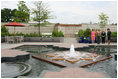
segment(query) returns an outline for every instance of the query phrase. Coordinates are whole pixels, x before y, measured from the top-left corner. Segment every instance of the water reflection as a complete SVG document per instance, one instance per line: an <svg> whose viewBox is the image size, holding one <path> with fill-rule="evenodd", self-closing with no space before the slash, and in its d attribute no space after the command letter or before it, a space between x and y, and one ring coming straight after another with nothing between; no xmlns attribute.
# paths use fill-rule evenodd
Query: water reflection
<svg viewBox="0 0 118 79"><path fill-rule="evenodd" d="M105 56L106 55L107 56L111 56L110 53L110 47L105 48L107 49Z"/></svg>
<svg viewBox="0 0 118 79"><path fill-rule="evenodd" d="M95 47L90 49L91 54L92 53L95 53L100 55L111 56L110 53L111 55L111 48L109 47L96 47L98 46Z"/></svg>

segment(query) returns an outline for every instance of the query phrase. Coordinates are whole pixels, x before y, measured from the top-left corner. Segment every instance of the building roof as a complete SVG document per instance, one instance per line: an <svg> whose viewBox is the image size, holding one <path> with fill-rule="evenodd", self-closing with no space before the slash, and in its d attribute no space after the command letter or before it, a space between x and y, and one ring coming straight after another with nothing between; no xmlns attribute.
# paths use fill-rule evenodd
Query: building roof
<svg viewBox="0 0 118 79"><path fill-rule="evenodd" d="M83 25L81 24L58 24L58 26L65 27L81 27Z"/></svg>

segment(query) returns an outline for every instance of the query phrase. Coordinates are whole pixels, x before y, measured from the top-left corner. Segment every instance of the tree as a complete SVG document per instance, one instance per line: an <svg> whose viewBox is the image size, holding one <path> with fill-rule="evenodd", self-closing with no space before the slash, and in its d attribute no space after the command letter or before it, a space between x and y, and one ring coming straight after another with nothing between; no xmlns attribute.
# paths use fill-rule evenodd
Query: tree
<svg viewBox="0 0 118 79"><path fill-rule="evenodd" d="M9 34L8 29L4 26L2 24L1 29L1 37L5 37L4 36Z"/></svg>
<svg viewBox="0 0 118 79"><path fill-rule="evenodd" d="M91 30L92 29L88 28L84 31L84 36L86 37L90 37L91 35Z"/></svg>
<svg viewBox="0 0 118 79"><path fill-rule="evenodd" d="M58 32L58 37L63 37L63 32L61 31Z"/></svg>
<svg viewBox="0 0 118 79"><path fill-rule="evenodd" d="M53 30L52 33L52 37L63 37L64 36L62 31L57 32L59 31L57 30Z"/></svg>
<svg viewBox="0 0 118 79"><path fill-rule="evenodd" d="M102 28L103 28L107 25L108 19L109 18L106 14L102 13L99 15L99 20L100 20L99 24L101 27Z"/></svg>
<svg viewBox="0 0 118 79"><path fill-rule="evenodd" d="M5 8L1 10L1 22L13 22L14 21L13 17L17 17L15 15L15 11L17 11L17 9L13 9L13 10L6 8Z"/></svg>
<svg viewBox="0 0 118 79"><path fill-rule="evenodd" d="M78 36L80 37L84 36L84 30L80 29L78 32Z"/></svg>
<svg viewBox="0 0 118 79"><path fill-rule="evenodd" d="M52 37L58 37L58 30L53 30L52 33Z"/></svg>
<svg viewBox="0 0 118 79"><path fill-rule="evenodd" d="M40 33L40 26L43 26L50 23L46 20L49 19L53 18L50 16L50 12L46 4L45 4L41 1L37 1L39 2L34 2L34 6L37 7L32 9L34 11L32 12L34 15L33 20L39 23L35 26L37 26L39 30L39 35Z"/></svg>
<svg viewBox="0 0 118 79"><path fill-rule="evenodd" d="M19 1L18 5L17 3L18 9L15 13L16 17L14 17L14 20L17 22L26 22L27 23L30 19L30 8L29 10L27 6L26 6L24 1Z"/></svg>

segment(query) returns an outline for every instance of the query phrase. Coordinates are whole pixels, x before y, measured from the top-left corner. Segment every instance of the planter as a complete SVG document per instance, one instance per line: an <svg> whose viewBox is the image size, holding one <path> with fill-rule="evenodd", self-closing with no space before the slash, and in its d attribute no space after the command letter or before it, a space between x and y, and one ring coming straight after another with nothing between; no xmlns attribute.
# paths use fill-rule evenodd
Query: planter
<svg viewBox="0 0 118 79"><path fill-rule="evenodd" d="M111 42L117 42L117 37L111 37ZM108 37L105 37L105 42L109 41L108 40ZM102 42L102 39L101 40Z"/></svg>
<svg viewBox="0 0 118 79"><path fill-rule="evenodd" d="M83 43L83 41L81 39L77 42L82 43Z"/></svg>
<svg viewBox="0 0 118 79"><path fill-rule="evenodd" d="M1 43L5 42L5 37L1 37Z"/></svg>
<svg viewBox="0 0 118 79"><path fill-rule="evenodd" d="M63 42L64 38L65 37L25 37L24 40L24 42Z"/></svg>
<svg viewBox="0 0 118 79"><path fill-rule="evenodd" d="M117 37L111 37L111 42L117 42ZM83 40L81 36L78 40L79 43L83 43L84 42L83 41ZM87 38L89 43L91 43L91 40L88 39L88 36ZM95 38L95 43L97 43L97 38ZM107 41L107 36L105 39L106 43ZM102 39L101 37L101 41L102 43ZM84 41L85 42L86 42L88 41Z"/></svg>
<svg viewBox="0 0 118 79"><path fill-rule="evenodd" d="M84 37L80 37L78 39L79 41L77 42L82 43L84 42Z"/></svg>
<svg viewBox="0 0 118 79"><path fill-rule="evenodd" d="M84 43L88 43L88 40L86 39L84 39Z"/></svg>
<svg viewBox="0 0 118 79"><path fill-rule="evenodd" d="M117 42L117 37L111 37L111 42Z"/></svg>
<svg viewBox="0 0 118 79"><path fill-rule="evenodd" d="M79 37L78 42L81 43L92 43L91 38L92 37L87 37L85 40L84 37ZM97 43L97 38L95 36L95 43Z"/></svg>

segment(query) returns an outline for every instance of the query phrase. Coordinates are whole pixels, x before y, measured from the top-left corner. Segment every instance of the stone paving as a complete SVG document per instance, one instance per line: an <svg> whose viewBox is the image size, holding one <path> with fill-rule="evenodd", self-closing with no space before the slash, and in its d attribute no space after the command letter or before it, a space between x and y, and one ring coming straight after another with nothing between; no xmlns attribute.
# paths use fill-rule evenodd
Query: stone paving
<svg viewBox="0 0 118 79"><path fill-rule="evenodd" d="M77 39L73 37L74 38L70 37L65 37L64 39L64 43L77 43Z"/></svg>
<svg viewBox="0 0 118 79"><path fill-rule="evenodd" d="M68 68L66 69L61 70L63 71L57 72L53 72L49 71L45 73L43 77L46 78L106 78L106 77L103 73L99 72L92 72L85 70L87 69L79 68Z"/></svg>
<svg viewBox="0 0 118 79"><path fill-rule="evenodd" d="M1 52L1 57L16 57L18 55L25 55L30 54L28 52L16 50L4 49L1 50L2 54Z"/></svg>
<svg viewBox="0 0 118 79"><path fill-rule="evenodd" d="M44 78L104 78L105 76L105 78L107 77L103 74L99 72L88 72L87 70L79 68L70 68L66 69L61 70L63 71L57 72L49 72L45 73ZM70 48L71 43L57 43L43 42L23 42L25 43L14 44L10 44L2 43L1 46L1 51L2 49L1 53L1 57L5 57L3 56L8 57L15 57L13 56L28 54L27 52L16 50L11 50L11 48L17 47L23 45L52 45L60 47L69 48ZM87 44L83 43L85 44L81 43L82 44L78 43L74 43L75 48L82 47L86 47L90 45L98 45L96 44ZM111 43L110 46L118 45L117 44L117 43ZM102 45L108 45L107 43L105 44L99 44Z"/></svg>

